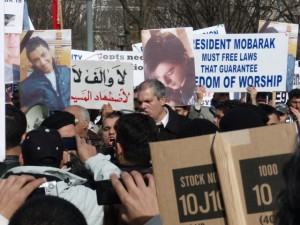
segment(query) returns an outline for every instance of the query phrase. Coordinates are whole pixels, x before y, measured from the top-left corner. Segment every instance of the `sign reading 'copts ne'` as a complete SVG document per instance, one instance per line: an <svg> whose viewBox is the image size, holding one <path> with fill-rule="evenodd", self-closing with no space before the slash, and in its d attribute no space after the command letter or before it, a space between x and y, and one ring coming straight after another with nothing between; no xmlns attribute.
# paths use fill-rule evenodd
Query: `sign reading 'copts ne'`
<svg viewBox="0 0 300 225"><path fill-rule="evenodd" d="M226 35L194 35L194 46L196 74L196 81L201 85L206 86L207 90L216 92L241 91L245 91L247 86L255 86L258 91L281 91L285 90L286 80L286 76L288 41L288 37L284 34L228 34Z"/></svg>

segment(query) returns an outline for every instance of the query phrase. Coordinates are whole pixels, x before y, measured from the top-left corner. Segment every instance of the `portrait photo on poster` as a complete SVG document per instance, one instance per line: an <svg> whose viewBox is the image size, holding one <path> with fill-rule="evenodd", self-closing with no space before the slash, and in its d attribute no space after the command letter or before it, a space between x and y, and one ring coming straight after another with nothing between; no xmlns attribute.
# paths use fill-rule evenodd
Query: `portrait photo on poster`
<svg viewBox="0 0 300 225"><path fill-rule="evenodd" d="M20 78L20 35L15 33L5 33L4 36L4 48L5 68L5 82L6 84L19 82Z"/></svg>
<svg viewBox="0 0 300 225"><path fill-rule="evenodd" d="M20 96L21 109L25 112L34 105L41 103L46 105L50 111L57 111L66 108L70 103L70 76L71 54L71 30L48 30L46 31L30 31L24 32L21 36L21 48L20 46L22 67L21 69Z"/></svg>
<svg viewBox="0 0 300 225"><path fill-rule="evenodd" d="M193 105L195 101L195 73L194 58L192 50L192 36L193 28L171 28L169 29L145 30L142 31L143 54L144 58L144 79L156 79L160 81L165 85L166 89L167 104L174 106Z"/></svg>

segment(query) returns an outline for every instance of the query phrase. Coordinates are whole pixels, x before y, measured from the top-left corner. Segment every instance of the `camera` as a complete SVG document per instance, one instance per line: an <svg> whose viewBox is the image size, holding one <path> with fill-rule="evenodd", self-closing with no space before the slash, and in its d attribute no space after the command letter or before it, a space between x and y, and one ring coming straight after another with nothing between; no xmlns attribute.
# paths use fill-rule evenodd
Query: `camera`
<svg viewBox="0 0 300 225"><path fill-rule="evenodd" d="M119 197L115 191L112 185L111 180L104 180L100 181L96 181L96 187L97 201L98 205L106 205L117 204L121 203ZM122 183L124 185L121 179L119 179Z"/></svg>
<svg viewBox="0 0 300 225"><path fill-rule="evenodd" d="M44 189L45 195L58 196L57 184L56 181L49 181L51 182L46 182L40 185L39 188L40 189Z"/></svg>

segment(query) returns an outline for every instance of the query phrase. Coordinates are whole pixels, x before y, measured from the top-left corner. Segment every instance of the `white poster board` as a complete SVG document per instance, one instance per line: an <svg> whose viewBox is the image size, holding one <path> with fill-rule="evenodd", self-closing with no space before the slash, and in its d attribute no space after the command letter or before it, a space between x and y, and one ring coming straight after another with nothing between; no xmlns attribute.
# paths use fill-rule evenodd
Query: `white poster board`
<svg viewBox="0 0 300 225"><path fill-rule="evenodd" d="M215 35L194 35L194 46L196 74L196 80L198 79L199 84L206 86L208 91L221 92L241 92L245 91L247 86L255 86L258 91L285 91L286 85L286 71L288 51L288 36L284 34L272 33L274 34L237 34Z"/></svg>
<svg viewBox="0 0 300 225"><path fill-rule="evenodd" d="M226 34L225 25L223 24L219 24L215 26L214 26L201 29L197 30L194 30L193 33L196 34Z"/></svg>
<svg viewBox="0 0 300 225"><path fill-rule="evenodd" d="M224 24L220 24L218 25L201 29L192 31L195 34L226 34L225 26ZM202 102L202 106L206 106L210 107L211 105L211 101L213 97L214 92L210 92L206 91L206 93L204 93ZM199 85L199 79L196 79L196 85ZM232 95L233 95L233 93L229 93ZM231 96L230 98L232 98Z"/></svg>
<svg viewBox="0 0 300 225"><path fill-rule="evenodd" d="M4 161L5 155L5 107L4 109L5 103L5 93L4 89L5 87L4 80L4 76L0 76L0 121L1 119L0 126L1 133L0 150L0 162ZM2 0L0 3L0 74L4 74L4 34L4 3Z"/></svg>
<svg viewBox="0 0 300 225"><path fill-rule="evenodd" d="M4 8L5 10L4 15L5 33L22 33L23 19L24 0L5 0L4 3Z"/></svg>
<svg viewBox="0 0 300 225"><path fill-rule="evenodd" d="M78 50L72 50L72 59L75 60L94 60L107 61L111 61L130 62L133 66L133 87L135 87L144 81L144 73L143 60L143 56L142 52L124 51L106 51L96 50L95 52L91 52Z"/></svg>
<svg viewBox="0 0 300 225"><path fill-rule="evenodd" d="M298 88L300 88L300 61L298 60L296 61L295 61L294 76L293 89Z"/></svg>
<svg viewBox="0 0 300 225"><path fill-rule="evenodd" d="M86 60L76 60L72 61L71 78L71 105L80 105L89 109L100 109L103 104L110 103L115 111L123 109L129 110L133 110L133 82L132 77L133 69L131 63L117 62L110 62Z"/></svg>

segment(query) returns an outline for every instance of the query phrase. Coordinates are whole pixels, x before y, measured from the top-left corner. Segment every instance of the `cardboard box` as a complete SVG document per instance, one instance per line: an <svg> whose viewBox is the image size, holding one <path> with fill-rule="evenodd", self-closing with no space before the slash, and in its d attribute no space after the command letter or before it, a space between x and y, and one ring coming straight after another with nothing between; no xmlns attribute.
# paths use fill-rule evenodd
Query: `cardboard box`
<svg viewBox="0 0 300 225"><path fill-rule="evenodd" d="M276 208L275 204L277 194L284 186L282 175L282 168L285 161L296 148L298 135L295 123L265 127L222 133L217 133L214 140L213 149L224 200L228 224L233 225L274 224L274 217L273 212Z"/></svg>
<svg viewBox="0 0 300 225"><path fill-rule="evenodd" d="M150 144L154 175L157 189L158 199L160 212L164 225L225 225L224 217L224 212L221 193L215 166L213 164L211 156L211 152L214 135L207 135L205 136L197 137L160 142L156 142Z"/></svg>

